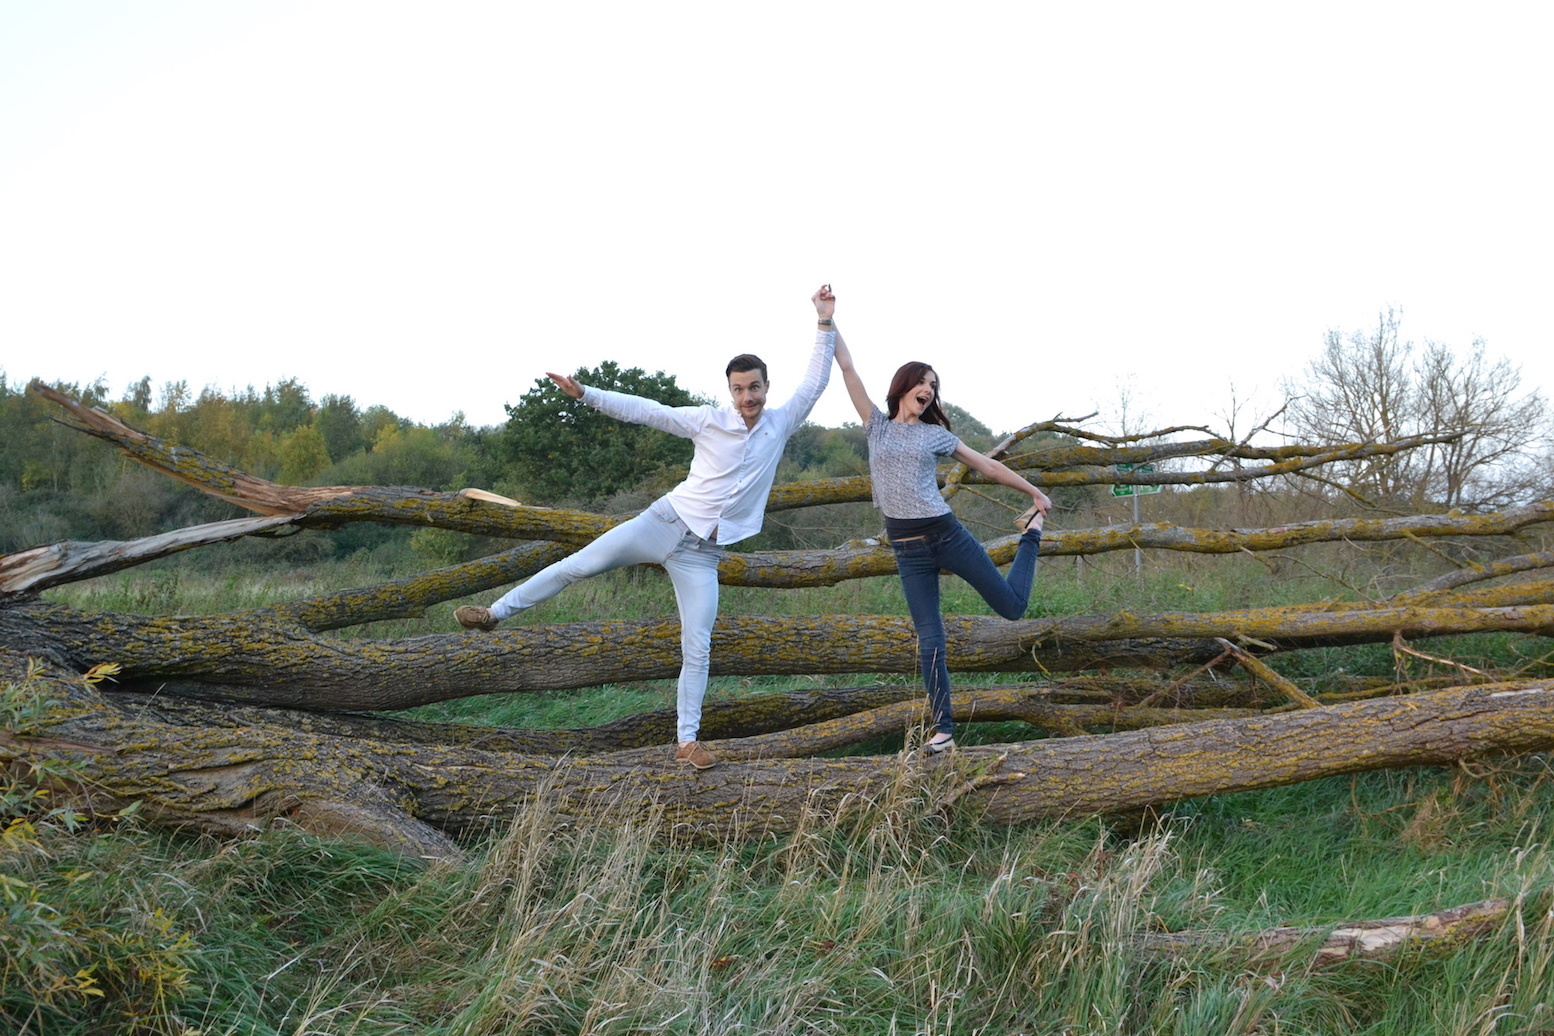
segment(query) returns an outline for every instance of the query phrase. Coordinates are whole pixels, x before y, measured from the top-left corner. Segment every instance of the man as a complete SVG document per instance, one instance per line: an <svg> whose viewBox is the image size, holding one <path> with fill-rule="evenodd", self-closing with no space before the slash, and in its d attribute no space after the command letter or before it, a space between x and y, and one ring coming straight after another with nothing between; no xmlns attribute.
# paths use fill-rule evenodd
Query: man
<svg viewBox="0 0 1554 1036"><path fill-rule="evenodd" d="M835 344L832 322L835 300L826 284L813 297L819 323L814 350L796 393L780 406L767 406L768 376L765 364L752 354L739 354L725 367L731 406L672 407L641 397L586 387L567 376L546 372L562 391L617 419L642 424L691 439L695 448L688 478L637 516L605 533L578 552L542 570L489 607L463 606L454 611L456 620L466 628L490 631L506 617L545 601L578 580L630 564L660 563L671 577L682 627L682 664L677 693L678 732L677 761L701 770L716 765L717 757L697 740L702 702L708 680L711 634L718 607L717 569L722 547L753 535L761 529L766 502L785 443L804 422L828 382Z"/></svg>

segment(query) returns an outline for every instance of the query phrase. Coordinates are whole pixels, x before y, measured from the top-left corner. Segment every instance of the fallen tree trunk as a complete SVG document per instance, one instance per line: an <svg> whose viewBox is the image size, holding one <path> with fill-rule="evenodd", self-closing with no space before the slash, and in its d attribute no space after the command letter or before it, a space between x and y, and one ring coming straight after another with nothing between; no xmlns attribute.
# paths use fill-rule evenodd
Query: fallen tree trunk
<svg viewBox="0 0 1554 1036"><path fill-rule="evenodd" d="M36 703L22 721L0 731L0 760L13 767L58 760L74 766L71 790L100 809L119 809L136 800L151 821L232 835L282 818L319 833L360 835L421 856L457 856L459 840L503 823L517 811L533 807L589 822L664 812L670 830L728 838L794 830L808 814L824 821L860 817L905 795L1003 824L1154 806L1196 796L1269 787L1364 770L1458 761L1490 753L1554 748L1554 686L1538 682L1455 689L1240 719L1222 719L1133 732L1019 743L968 750L926 762L907 756L783 760L767 758L760 738L715 743L724 764L704 772L674 767L669 746L588 756L543 757L464 746L423 745L298 731L279 713L272 724L228 722L216 706L173 717L106 697L67 672L46 665L31 672L15 652L0 652L0 677L22 689L13 693Z"/></svg>
<svg viewBox="0 0 1554 1036"><path fill-rule="evenodd" d="M1142 440L1159 440L1182 431L1204 429L1186 426L1161 429L1102 447L1041 445L1014 455L1007 450L1040 431L1083 436L1079 430L1050 421L1031 424L1000 444L993 452L1011 468L1027 472L1034 484L1046 486L1205 484L1249 481L1308 470L1341 461L1387 456L1461 439L1462 431L1412 436L1389 442L1362 442L1320 446L1297 444L1274 447L1255 447L1223 438L1138 444ZM301 509L359 487L279 488L190 449L134 429L99 408L88 407L35 379L27 388L62 408L76 420L75 429L109 442L139 462L244 507L272 515ZM822 503L865 502L872 498L867 476L852 479L834 479L795 484L776 494L775 510ZM1197 471L1119 472L1118 465L1134 466L1190 457L1214 457L1234 461L1261 460L1267 464ZM940 474L941 484L993 484L986 476L958 465ZM823 487L820 497L806 496L805 489Z"/></svg>
<svg viewBox="0 0 1554 1036"><path fill-rule="evenodd" d="M920 724L926 699L921 686L879 686L820 688L706 702L699 733L706 741L739 739L767 758L795 758L893 736ZM1074 687L1060 680L1049 684L978 685L955 692L953 712L958 724L1018 721L1055 736L1136 729L1204 719L1252 716L1263 712L1254 696L1219 684L1207 688L1202 702L1194 692L1176 688L1168 705L1130 703L1124 699L1145 697L1136 691L1123 697ZM288 725L306 733L430 746L461 746L532 755L596 754L668 744L676 738L676 710L666 707L587 728L503 728L417 721L365 713L323 713L295 710L287 714ZM157 693L114 691L112 702L154 709L159 716L195 726L209 718L209 702ZM220 713L227 724L274 722L275 711L265 707L227 704ZM1241 704L1226 704L1227 689Z"/></svg>
<svg viewBox="0 0 1554 1036"><path fill-rule="evenodd" d="M1440 591L1449 591L1471 583L1486 581L1508 575L1554 567L1554 550L1503 558L1486 564L1472 563L1415 587L1413 593L1419 595Z"/></svg>
<svg viewBox="0 0 1554 1036"><path fill-rule="evenodd" d="M680 668L679 621L666 619L518 626L488 634L451 633L393 641L323 639L297 627L271 622L263 612L205 617L100 616L38 601L0 607L0 644L83 671L104 661L121 665L124 686L241 702L327 711L396 710L482 694L545 691L677 676ZM889 616L728 616L713 627L712 675L796 675L917 671L915 634L909 618ZM1215 643L1110 640L1096 645L1060 640L1045 620L1008 621L971 617L949 617L950 665L960 671L1074 671L1102 666L1157 668L1183 661L1207 662L1220 653Z"/></svg>
<svg viewBox="0 0 1554 1036"><path fill-rule="evenodd" d="M984 799L989 818L1006 824L1053 813L1044 803L1062 802L1077 815L1161 805L1160 790L1173 788L1173 798L1193 798L1227 792L1266 789L1329 776L1401 767L1447 764L1486 754L1546 751L1554 745L1554 683L1534 681L1425 692L1240 719L1186 724L1127 733L1016 746L988 760Z"/></svg>
<svg viewBox="0 0 1554 1036"><path fill-rule="evenodd" d="M520 626L485 634L453 633L390 641L322 639L294 626L272 622L264 611L205 617L90 616L59 605L31 602L0 608L0 644L83 671L106 661L120 665L127 686L178 681L166 690L226 700L323 711L396 710L482 694L544 691L677 676L680 666L678 621L666 619ZM1069 672L1103 666L1156 668L1214 662L1224 651L1217 638L1258 645L1266 653L1341 642L1387 642L1400 633L1423 637L1495 630L1548 634L1554 627L1554 604L1504 608L1376 607L1317 612L1300 609L1254 609L1235 612L1131 614L1009 621L971 616L947 616L948 665L960 672ZM914 628L906 616L728 616L713 627L712 675L786 675L915 672L918 666Z"/></svg>
<svg viewBox="0 0 1554 1036"><path fill-rule="evenodd" d="M1359 443L1328 447L1289 446L1272 448L1252 448L1221 439L1127 447L1045 447L1012 454L997 449L991 454L1042 488L1078 488L1096 485L1208 485L1250 481L1311 471L1336 462L1394 455L1460 437L1459 433L1442 436L1417 436L1386 443ZM782 484L773 488L767 510L771 511L840 503L866 503L872 501L872 482L869 476L861 475ZM1135 467L1173 459L1210 456L1231 459L1259 459L1269 463L1221 469L1214 467L1196 471L1122 472L1118 466ZM993 485L991 478L956 464L937 473L939 484L951 494L962 485Z"/></svg>
<svg viewBox="0 0 1554 1036"><path fill-rule="evenodd" d="M0 556L0 597L43 590L87 578L109 574L196 547L231 541L292 523L289 516L270 516L204 524L133 541L63 542Z"/></svg>
<svg viewBox="0 0 1554 1036"><path fill-rule="evenodd" d="M1487 515L1430 515L1383 519L1333 519L1254 530L1214 530L1184 527L1162 522L1045 533L1041 549L1044 557L1093 555L1140 548L1217 555L1268 552L1321 543L1390 541L1417 538L1509 536L1530 526L1554 521L1554 500ZM528 544L507 552L403 581L404 591L392 598L401 611L387 617L418 614L414 608L490 589L524 578L625 519L557 510L546 520L530 519L522 533L555 543ZM723 585L775 588L824 587L855 579L896 574L892 548L874 539L821 550L726 551L718 571ZM126 543L58 544L0 557L0 600L110 573L198 544L174 533ZM369 497L345 497L291 518L247 519L213 531L212 543L280 526L334 527L346 513L361 521L402 521L414 515L416 524L467 531L468 506L500 507L447 494L426 494L416 490L374 490ZM997 565L1009 564L1017 548L1018 536L1008 536L983 544ZM486 530L489 535L516 535L513 529Z"/></svg>

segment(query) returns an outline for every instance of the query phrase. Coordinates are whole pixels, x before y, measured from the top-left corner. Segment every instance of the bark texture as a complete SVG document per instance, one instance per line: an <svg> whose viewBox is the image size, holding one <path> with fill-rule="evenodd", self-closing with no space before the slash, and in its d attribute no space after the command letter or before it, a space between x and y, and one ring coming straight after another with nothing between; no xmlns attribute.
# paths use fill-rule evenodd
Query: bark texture
<svg viewBox="0 0 1554 1036"><path fill-rule="evenodd" d="M224 700L321 711L400 710L452 699L499 693L525 693L674 677L680 672L679 623L668 619L538 625L480 633L460 632L389 641L323 639L297 626L275 622L266 611L205 617L152 617L86 614L58 605L30 602L0 608L0 644L82 671L104 662L119 665L128 688L167 683L166 690ZM1011 621L971 616L946 617L948 665L956 672L1068 672L1105 666L1154 668L1216 662L1225 653L1222 638L1271 650L1500 630L1545 634L1554 629L1554 605L1479 608L1377 607L1324 611L1253 609L1236 612L1128 614ZM714 626L711 669L714 676L913 673L918 666L914 628L906 616L726 616Z"/></svg>
<svg viewBox="0 0 1554 1036"><path fill-rule="evenodd" d="M703 836L744 837L793 830L805 816L841 823L881 808L942 808L1005 824L1159 805L1196 796L1269 787L1360 770L1450 762L1491 753L1554 748L1554 686L1540 682L1461 688L1244 718L1224 718L1101 736L1060 738L985 747L925 760L912 756L772 759L762 737L713 743L725 762L704 772L673 765L670 746L589 755L539 756L469 745L438 745L302 730L278 712L269 723L231 720L215 705L171 715L106 697L66 671L46 665L29 674L20 655L0 653L0 679L54 702L20 727L0 731L0 759L13 766L49 757L77 766L74 793L106 809L141 800L145 814L160 823L230 834L285 820L322 833L353 833L426 857L456 857L458 839L504 822L518 810L539 807L580 820L664 811L678 830Z"/></svg>

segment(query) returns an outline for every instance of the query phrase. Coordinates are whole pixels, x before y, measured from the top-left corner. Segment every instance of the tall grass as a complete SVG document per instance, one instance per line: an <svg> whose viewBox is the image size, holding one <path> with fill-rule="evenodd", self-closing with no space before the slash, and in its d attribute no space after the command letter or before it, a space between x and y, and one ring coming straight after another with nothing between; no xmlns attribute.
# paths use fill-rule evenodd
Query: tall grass
<svg viewBox="0 0 1554 1036"><path fill-rule="evenodd" d="M21 1033L505 1034L510 1033L1261 1033L1541 1033L1553 1023L1544 993L1553 977L1549 853L1544 842L1554 811L1547 761L1532 757L1492 772L1435 771L1371 775L1184 805L1136 825L1093 819L998 830L944 818L932 806L943 790L905 766L896 785L845 821L806 815L793 835L753 842L688 844L655 816L576 825L539 808L520 815L466 865L422 867L348 843L325 843L283 828L235 843L159 835L127 819L92 835L43 826L31 852L5 857L7 880L31 883L69 924L132 926L154 916L180 940L185 982L154 1000L121 988L41 1005L8 980L0 1018ZM1161 958L1139 948L1140 933L1205 928L1235 931L1422 912L1495 895L1514 899L1514 912L1491 932L1451 948L1317 968L1300 952L1268 961L1220 948ZM129 972L162 960L148 945L87 940L62 947L67 966Z"/></svg>
<svg viewBox="0 0 1554 1036"><path fill-rule="evenodd" d="M7 770L0 863L0 1032L213 1034L756 1033L1326 1034L1533 1034L1554 1031L1544 993L1554 976L1549 850L1554 782L1542 755L1492 765L1370 774L1192 802L1147 817L1095 818L995 830L935 808L945 790L907 766L889 790L845 819L810 814L788 837L710 844L685 842L658 817L576 824L535 808L473 851L469 864L422 867L354 843L321 841L281 826L247 840L224 842L145 829L134 815L85 818L43 795L20 769ZM1206 928L1239 931L1426 912L1493 896L1513 899L1514 912L1490 933L1444 950L1317 968L1301 955L1263 962L1223 948L1165 958L1144 953L1134 937L1145 932ZM1266 567L1246 559L1189 559L1134 575L1122 558L1079 567L1064 559L1044 561L1032 614L1243 607L1297 600L1315 584L1269 579ZM171 564L66 588L50 595L85 609L196 613L232 610L389 577L361 561L319 563L284 577ZM672 703L672 684L658 680L579 693L481 698L437 707L443 718L508 725L577 726ZM593 579L518 620L540 622L672 614L672 595L662 574L640 570ZM818 591L724 590L724 612L905 614L897 580L885 577ZM1303 653L1279 664L1316 683L1336 669L1392 676L1400 666L1386 648ZM1429 649L1490 664L1541 665L1540 647L1526 638L1482 637ZM420 619L378 624L359 634L386 638L452 630L451 601ZM44 702L26 687L5 687L7 729L19 730ZM723 679L712 694L740 694L804 682ZM946 580L946 609L982 613L980 602Z"/></svg>

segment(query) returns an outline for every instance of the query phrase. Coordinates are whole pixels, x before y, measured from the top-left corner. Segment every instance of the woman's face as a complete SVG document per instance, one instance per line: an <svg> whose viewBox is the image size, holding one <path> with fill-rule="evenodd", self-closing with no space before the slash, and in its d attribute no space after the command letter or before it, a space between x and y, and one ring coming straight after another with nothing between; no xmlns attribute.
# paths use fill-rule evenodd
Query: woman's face
<svg viewBox="0 0 1554 1036"><path fill-rule="evenodd" d="M924 412L932 405L936 397L938 386L937 373L930 368L926 370L916 385L908 390L901 398L899 409L901 416L909 421L919 420Z"/></svg>

